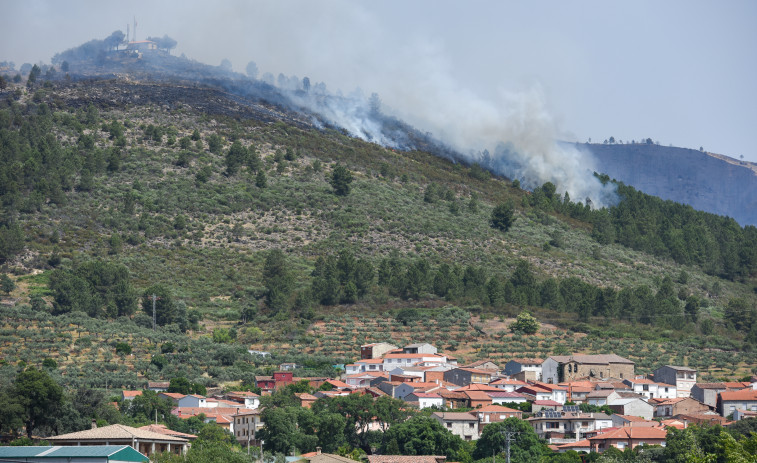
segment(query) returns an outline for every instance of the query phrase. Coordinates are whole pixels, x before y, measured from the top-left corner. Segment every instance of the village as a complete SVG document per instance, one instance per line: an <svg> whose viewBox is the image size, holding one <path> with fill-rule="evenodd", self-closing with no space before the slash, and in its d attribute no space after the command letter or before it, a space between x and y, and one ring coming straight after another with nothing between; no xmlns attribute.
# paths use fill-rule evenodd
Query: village
<svg viewBox="0 0 757 463"><path fill-rule="evenodd" d="M487 425L513 418L525 420L554 452L603 452L612 447L620 450L631 449L644 444L665 446L668 428L684 429L691 424L717 424L725 426L743 419L757 417L757 376L746 382L699 383L696 370L684 366L662 365L649 375L636 375L634 362L614 354L590 355L557 355L546 358L513 358L502 366L486 359L460 366L457 358L437 351L432 344L418 343L401 347L382 342L360 345L360 359L344 366L344 374L337 378L302 378L295 376L298 365L284 362L272 375L254 377L261 394L248 391L228 391L206 396L168 392L169 382L150 382L147 389L170 401L173 415L183 419L199 417L207 423L213 423L230 432L243 447L263 447L259 433L265 426L262 417L261 396L270 395L289 385L306 381L313 393L295 393L300 406L309 409L318 399L356 394L378 398L389 397L403 401L408 408L431 411L430 416L451 433L467 441L479 440ZM196 436L171 430L158 424L134 428L117 424L98 428L94 422L92 429L47 438L53 446L127 446L147 457L160 452L186 453ZM345 458L319 451L286 458L320 463L345 462ZM122 403L144 394L141 390L123 390ZM372 463L384 462L378 455L370 455ZM369 427L380 429L380 423L370 423Z"/></svg>

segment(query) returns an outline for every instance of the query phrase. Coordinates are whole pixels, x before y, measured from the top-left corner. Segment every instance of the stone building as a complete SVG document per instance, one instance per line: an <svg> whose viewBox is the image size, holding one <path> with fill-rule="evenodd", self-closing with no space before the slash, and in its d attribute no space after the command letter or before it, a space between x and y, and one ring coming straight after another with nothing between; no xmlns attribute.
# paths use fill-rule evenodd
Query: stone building
<svg viewBox="0 0 757 463"><path fill-rule="evenodd" d="M554 384L584 378L596 379L615 378L623 379L634 378L634 362L614 354L588 355L577 354L566 356L552 356L546 359L542 365L542 382Z"/></svg>

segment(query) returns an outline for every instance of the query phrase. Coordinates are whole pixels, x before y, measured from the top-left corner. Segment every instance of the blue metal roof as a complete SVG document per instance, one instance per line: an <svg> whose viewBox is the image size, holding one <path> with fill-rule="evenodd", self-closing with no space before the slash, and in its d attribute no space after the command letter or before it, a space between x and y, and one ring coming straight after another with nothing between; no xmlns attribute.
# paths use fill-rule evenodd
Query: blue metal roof
<svg viewBox="0 0 757 463"><path fill-rule="evenodd" d="M130 461L137 462L148 461L147 457L129 446L123 445L98 445L88 446L56 446L0 447L0 462L4 459L35 459L33 461L38 459L57 458L86 458L101 459L105 458L122 461Z"/></svg>

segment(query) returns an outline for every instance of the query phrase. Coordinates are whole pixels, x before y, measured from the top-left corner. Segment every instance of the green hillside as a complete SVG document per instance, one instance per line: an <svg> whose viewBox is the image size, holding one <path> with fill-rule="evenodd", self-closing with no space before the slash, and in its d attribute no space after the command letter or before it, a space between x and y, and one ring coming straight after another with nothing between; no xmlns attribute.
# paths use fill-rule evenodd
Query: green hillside
<svg viewBox="0 0 757 463"><path fill-rule="evenodd" d="M101 387L115 377L121 387L180 374L213 385L221 381L249 378L268 364L246 354L248 348L274 352L274 360L298 359L314 374L327 374L331 365L355 358L358 344L385 339L429 341L465 360L572 352L613 352L637 360L641 372L665 363L696 365L708 377L739 377L750 373L757 361L751 349L757 342L754 231L620 187L625 199L618 208L598 212L569 201L549 184L531 193L474 165L456 164L425 152L392 150L348 136L338 130L313 128L305 116L208 88L103 80L76 83L61 81L29 88L11 84L0 96L0 196L4 208L0 222L0 262L15 285L4 306L1 354L8 368L54 358L65 381ZM507 329L512 318L527 308L545 325L537 336L514 335ZM692 256L691 237L658 219L664 216L713 235L701 247L710 254ZM492 226L492 212L499 204L512 209L514 221L506 231ZM158 331L152 332L152 294L158 294ZM353 179L338 183L339 171Z"/></svg>

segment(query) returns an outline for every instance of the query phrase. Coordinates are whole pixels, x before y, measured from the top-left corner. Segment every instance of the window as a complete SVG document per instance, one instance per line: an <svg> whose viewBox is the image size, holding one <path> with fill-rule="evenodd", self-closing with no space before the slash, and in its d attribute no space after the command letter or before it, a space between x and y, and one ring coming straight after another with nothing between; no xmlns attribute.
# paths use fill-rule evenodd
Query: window
<svg viewBox="0 0 757 463"><path fill-rule="evenodd" d="M452 428L452 424L451 422L447 422L446 424L447 428Z"/></svg>
<svg viewBox="0 0 757 463"><path fill-rule="evenodd" d="M472 428L474 427L474 423L468 423L469 428L473 429Z"/></svg>

